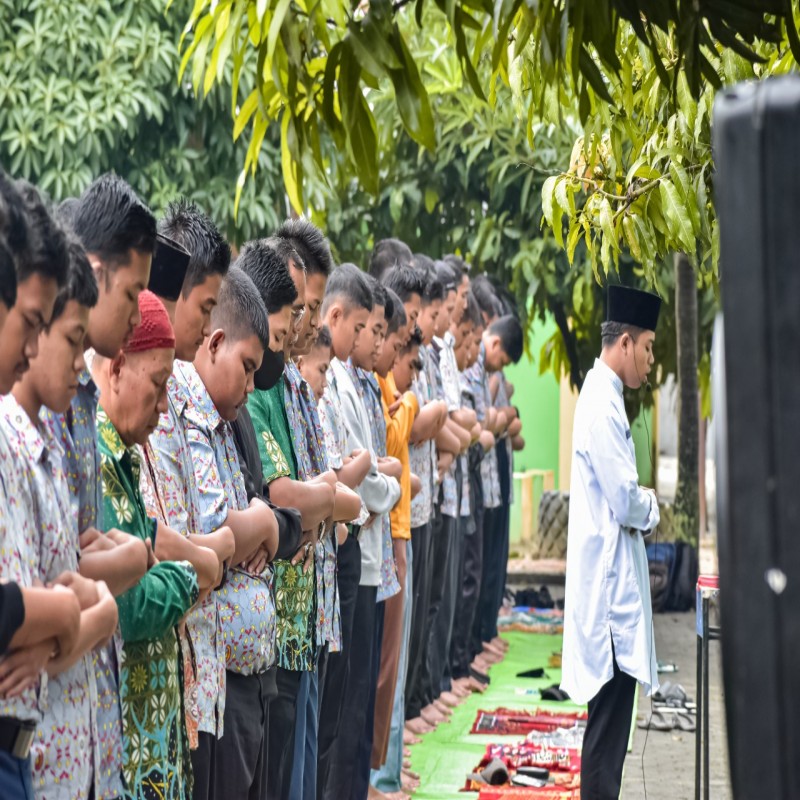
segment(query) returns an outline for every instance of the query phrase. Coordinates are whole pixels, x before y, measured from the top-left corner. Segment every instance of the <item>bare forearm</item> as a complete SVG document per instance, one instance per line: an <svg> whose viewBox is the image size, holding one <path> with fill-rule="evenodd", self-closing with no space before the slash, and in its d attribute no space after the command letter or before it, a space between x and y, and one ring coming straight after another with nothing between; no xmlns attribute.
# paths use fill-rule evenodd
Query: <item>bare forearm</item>
<svg viewBox="0 0 800 800"><path fill-rule="evenodd" d="M240 511L229 510L225 523L233 532L234 538L234 550L231 560L231 565L236 566L249 559L262 544L268 544L271 536L271 526L278 527L270 508L263 503L251 505L248 509Z"/></svg>
<svg viewBox="0 0 800 800"><path fill-rule="evenodd" d="M334 491L329 485L322 483L304 483L283 477L273 481L270 485L270 499L278 506L297 509L301 515L301 522L303 530L315 529L319 524L330 516L333 510L334 500Z"/></svg>
<svg viewBox="0 0 800 800"><path fill-rule="evenodd" d="M67 654L61 654L55 659L48 663L47 671L50 676L56 675L72 667L85 654L107 639L109 635L109 630L113 630L117 614L115 605L112 600L113 609L106 603L99 603L81 612L79 633L75 646Z"/></svg>
<svg viewBox="0 0 800 800"><path fill-rule="evenodd" d="M453 454L459 453L461 449L460 441L452 429L452 423L448 422L437 435L435 441L438 452L445 452Z"/></svg>
<svg viewBox="0 0 800 800"><path fill-rule="evenodd" d="M79 572L84 577L105 582L113 595L117 597L136 585L146 572L148 559L146 547L142 541L131 538L130 541L105 551L89 552L82 554L79 564Z"/></svg>
<svg viewBox="0 0 800 800"><path fill-rule="evenodd" d="M62 591L57 592L44 588L21 587L25 609L25 617L23 625L16 632L10 641L10 649L16 649L30 646L54 638L58 639L65 629L72 627L77 631L80 618L80 606L77 598L72 592Z"/></svg>
<svg viewBox="0 0 800 800"><path fill-rule="evenodd" d="M477 422L477 414L473 409L463 408L450 413L450 415L452 420L463 429L469 431L474 427Z"/></svg>

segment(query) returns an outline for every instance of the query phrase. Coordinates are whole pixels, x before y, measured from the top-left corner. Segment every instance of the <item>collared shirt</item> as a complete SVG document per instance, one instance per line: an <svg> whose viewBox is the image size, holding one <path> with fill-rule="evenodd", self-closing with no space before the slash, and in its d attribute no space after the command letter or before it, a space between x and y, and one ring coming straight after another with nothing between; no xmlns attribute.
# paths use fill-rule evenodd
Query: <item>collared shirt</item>
<svg viewBox="0 0 800 800"><path fill-rule="evenodd" d="M324 437L315 399L309 385L302 376L294 361L286 364L284 374L286 387L285 396L287 418L291 429L302 434L297 441L296 453L299 479L305 481L315 478L328 469ZM321 647L327 644L330 652L341 651L341 631L340 608L336 574L336 538L329 529L315 546L316 600L316 643Z"/></svg>
<svg viewBox="0 0 800 800"><path fill-rule="evenodd" d="M148 513L179 533L186 535L205 533L191 452L187 434L188 422L184 415L188 399L173 370L167 385L168 410L160 417L158 426L142 449L142 465L140 486ZM224 732L223 724L226 687L226 661L218 609L217 593L212 592L188 614L185 628L191 643L181 642L183 649L194 653L194 673L189 669L190 682L183 687L187 728L192 744L196 748L196 732L206 732L221 738Z"/></svg>
<svg viewBox="0 0 800 800"><path fill-rule="evenodd" d="M472 488L470 484L469 463L469 451L459 454L457 461L458 466L457 471L461 478L459 512L458 517L470 517L473 512ZM459 372L459 377L462 407L472 410L476 410L475 396L472 385L465 372ZM456 463L452 469L456 471Z"/></svg>
<svg viewBox="0 0 800 800"><path fill-rule="evenodd" d="M63 571L78 571L78 542L77 519L73 513L59 445L48 428L37 420L35 425L12 395L7 395L0 402L0 420L15 455L28 475L18 500L33 520L38 535L36 577L44 583L53 582ZM74 665L49 680L48 701L31 750L32 778L34 789L38 796L63 800L88 797L92 784L96 742L91 738L95 714L96 692L90 656L85 654Z"/></svg>
<svg viewBox="0 0 800 800"><path fill-rule="evenodd" d="M100 478L100 455L97 442L96 419L99 392L88 370L83 370L79 376L78 390L65 415L57 415L45 408L41 409L40 416L60 444L63 454L63 463L74 511L77 515L79 534L91 526L106 532L104 523L102 485ZM108 646L94 649L91 653L97 693L96 728L92 731L99 750L99 759L96 763L96 800L113 800L123 795L122 772L123 749L120 698L120 666L122 659L122 638L118 627Z"/></svg>
<svg viewBox="0 0 800 800"><path fill-rule="evenodd" d="M175 362L174 374L183 394L185 405L183 413L199 500L200 526L203 533L209 533L223 526L230 510L243 511L249 506L231 427L220 416L203 382L194 366L187 362ZM224 587L215 592L227 669L245 675L265 672L275 661L275 608L271 588L271 570L269 565L261 575L252 574L239 567L230 568Z"/></svg>
<svg viewBox="0 0 800 800"><path fill-rule="evenodd" d="M643 534L659 525L659 510L653 494L639 486L634 446L624 405L622 380L599 358L587 375L577 403L574 421L566 579L562 687L576 703L588 703L612 677L614 656L621 671L639 680L649 694L659 687L655 649L652 639L652 613L648 565Z"/></svg>
<svg viewBox="0 0 800 800"><path fill-rule="evenodd" d="M411 392L406 392L394 414L390 416L389 409L395 401L396 385L391 371L384 379L378 375L377 379L381 391L382 403L386 428L387 454L397 458L401 462L400 499L390 512L392 539L411 540L410 512L410 492L409 439L412 426L419 411L419 406L415 395Z"/></svg>
<svg viewBox="0 0 800 800"><path fill-rule="evenodd" d="M199 597L197 574L189 562L161 561L150 569L138 584L117 598L123 642L120 686L123 726L123 770L129 796L142 800L152 797L188 798L191 792L189 747L184 732L180 677L182 662L175 627ZM135 447L126 447L104 410L99 406L97 416L97 431L100 454L105 518L110 525L145 540L154 540L156 523L147 515L139 488L140 476L139 453Z"/></svg>
<svg viewBox="0 0 800 800"><path fill-rule="evenodd" d="M488 373L485 367L485 346L482 341L477 360L464 374L473 392L475 399L475 409L479 421L483 422L486 417L486 413L491 404ZM486 455L481 463L481 474L484 490L484 506L489 509L498 508L501 504L501 496L499 475L496 452L492 449Z"/></svg>
<svg viewBox="0 0 800 800"><path fill-rule="evenodd" d="M372 440L378 457L387 456L386 443L386 422L384 417L379 386L374 374L359 368L355 368L348 361L348 369L357 386L361 387L361 393L368 415ZM374 523L381 526L381 551L380 582L378 586L377 601L381 602L399 593L401 587L398 580L392 542L390 513L385 512Z"/></svg>
<svg viewBox="0 0 800 800"><path fill-rule="evenodd" d="M409 449L410 470L420 478L421 490L411 501L410 521L412 529L417 528L430 522L433 510L434 474L432 467L432 452L435 453L435 446L433 440L427 440L417 444L410 444ZM429 358L424 346L419 348L419 359L424 365L413 382L411 388L417 398L421 410L433 399L425 366Z"/></svg>
<svg viewBox="0 0 800 800"><path fill-rule="evenodd" d="M302 564L292 565L290 560L277 560L273 562L276 612L276 646L278 667L294 671L310 671L315 668L317 651L315 644L316 620L315 616L316 582L314 571L304 572ZM293 444L294 431L290 428L286 411L284 378L268 391L255 390L248 398L248 407L257 436L262 463L264 482L269 483L281 477L288 477L293 480L298 480L297 458Z"/></svg>

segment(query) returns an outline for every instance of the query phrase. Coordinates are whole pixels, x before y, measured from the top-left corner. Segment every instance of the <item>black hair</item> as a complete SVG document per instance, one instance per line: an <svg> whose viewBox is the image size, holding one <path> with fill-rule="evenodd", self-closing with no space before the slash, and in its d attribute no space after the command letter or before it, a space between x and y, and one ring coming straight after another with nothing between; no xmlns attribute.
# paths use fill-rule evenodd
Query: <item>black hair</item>
<svg viewBox="0 0 800 800"><path fill-rule="evenodd" d="M15 186L5 173L0 168L0 301L10 309L15 304L17 286L16 263L17 259L26 258L28 254L29 230L23 201Z"/></svg>
<svg viewBox="0 0 800 800"><path fill-rule="evenodd" d="M498 335L504 351L513 363L517 363L521 359L523 351L523 334L522 327L518 319L512 315L505 315L491 323L488 330L491 335Z"/></svg>
<svg viewBox="0 0 800 800"><path fill-rule="evenodd" d="M635 340L645 330L640 327L624 323L620 323L615 321L606 321L601 324L601 339L603 348L612 347L624 333L628 333L631 338Z"/></svg>
<svg viewBox="0 0 800 800"><path fill-rule="evenodd" d="M475 327L484 328L484 321L479 304L474 294L471 290L467 292L466 299L466 307L461 321L469 321Z"/></svg>
<svg viewBox="0 0 800 800"><path fill-rule="evenodd" d="M28 222L29 234L29 246L25 257L16 259L17 279L18 285L34 274L54 280L60 289L66 283L69 260L67 250L65 232L52 216L44 198L36 187L26 181L20 180L16 184Z"/></svg>
<svg viewBox="0 0 800 800"><path fill-rule="evenodd" d="M184 247L190 254L189 266L182 287L182 294L185 299L193 289L202 284L212 275L226 275L231 261L231 251L229 245L213 221L195 204L186 198L180 198L168 204L164 215L158 224L158 231Z"/></svg>
<svg viewBox="0 0 800 800"><path fill-rule="evenodd" d="M436 301L444 301L445 293L444 285L439 279L434 260L425 254L414 254L414 267L424 276L425 282L425 286L424 291L421 297L422 305L427 306Z"/></svg>
<svg viewBox="0 0 800 800"><path fill-rule="evenodd" d="M14 259L10 250L6 245L4 239L0 236L0 301L7 309L11 309L16 301L17 280Z"/></svg>
<svg viewBox="0 0 800 800"><path fill-rule="evenodd" d="M322 313L324 317L331 303L339 298L344 298L349 309L363 308L371 312L373 307L373 298L365 274L355 265L351 263L343 263L333 270L327 283L322 309Z"/></svg>
<svg viewBox="0 0 800 800"><path fill-rule="evenodd" d="M502 305L488 276L484 274L474 277L471 281L470 287L480 307L481 311L491 319L502 316L504 310Z"/></svg>
<svg viewBox="0 0 800 800"><path fill-rule="evenodd" d="M415 326L414 330L412 330L406 343L401 347L400 352L402 354L408 353L413 347L421 347L423 343L423 339L422 334L419 328Z"/></svg>
<svg viewBox="0 0 800 800"><path fill-rule="evenodd" d="M460 276L456 276L455 270L446 262L442 260L436 260L435 265L438 279L443 285L445 295L452 291L456 291L457 287L460 282Z"/></svg>
<svg viewBox="0 0 800 800"><path fill-rule="evenodd" d="M74 197L69 197L60 202L55 208L54 215L57 221L64 227L73 231L73 224L76 213L79 206L79 199Z"/></svg>
<svg viewBox="0 0 800 800"><path fill-rule="evenodd" d="M83 248L75 235L70 232L66 234L66 243L68 258L68 266L65 284L59 291L56 297L50 324L61 316L68 302L74 300L80 305L89 308L94 307L98 300L98 288L94 272Z"/></svg>
<svg viewBox="0 0 800 800"><path fill-rule="evenodd" d="M332 340L330 330L327 325L322 325L318 332L317 338L314 343L314 347L320 346L330 349L332 346Z"/></svg>
<svg viewBox="0 0 800 800"><path fill-rule="evenodd" d="M373 308L378 305L384 309L384 316L391 316L391 311L387 313L387 305L391 302L388 297L387 291L380 283L380 282L371 275L363 274L373 298Z"/></svg>
<svg viewBox="0 0 800 800"><path fill-rule="evenodd" d="M407 317L403 303L395 292L391 289L387 287L383 287L387 296L386 316L387 322L387 335L394 333L407 322ZM391 304L392 310L389 312L389 304Z"/></svg>
<svg viewBox="0 0 800 800"><path fill-rule="evenodd" d="M267 309L253 280L241 269L234 265L227 273L221 285L217 303L211 313L211 324L213 329L222 329L228 338L234 341L239 341L255 334L265 349L269 346L269 326Z"/></svg>
<svg viewBox="0 0 800 800"><path fill-rule="evenodd" d="M253 281L259 292L269 314L276 313L286 306L293 304L299 294L289 271L287 262L270 243L266 238L245 243L235 263L235 267L241 270Z"/></svg>
<svg viewBox="0 0 800 800"><path fill-rule="evenodd" d="M443 257L443 261L447 263L454 271L456 276L457 284L461 282L463 276L469 274L469 265L460 257L454 254L448 254Z"/></svg>
<svg viewBox="0 0 800 800"><path fill-rule="evenodd" d="M307 273L305 262L290 240L281 238L276 236L272 236L264 240L268 246L272 248L288 269L293 267Z"/></svg>
<svg viewBox="0 0 800 800"><path fill-rule="evenodd" d="M392 267L399 265L412 266L414 257L411 250L404 242L394 238L379 240L375 246L371 255L368 270L369 274L381 280L383 274Z"/></svg>
<svg viewBox="0 0 800 800"><path fill-rule="evenodd" d="M111 271L128 263L130 250L145 253L152 253L155 245L156 231L156 222L152 213L125 181L114 173L106 173L98 178L84 191L74 212L72 220L73 229L80 239L87 253L97 255Z"/></svg>
<svg viewBox="0 0 800 800"><path fill-rule="evenodd" d="M381 281L385 287L392 289L399 297L402 303L407 302L413 294L418 294L422 299L425 289L425 279L416 269L411 266L403 265L396 265L387 270L381 277Z"/></svg>
<svg viewBox="0 0 800 800"><path fill-rule="evenodd" d="M276 233L275 237L289 242L298 254L308 274L321 274L328 276L334 268L334 264L328 241L320 229L307 219L302 217L295 219L288 219L281 225Z"/></svg>

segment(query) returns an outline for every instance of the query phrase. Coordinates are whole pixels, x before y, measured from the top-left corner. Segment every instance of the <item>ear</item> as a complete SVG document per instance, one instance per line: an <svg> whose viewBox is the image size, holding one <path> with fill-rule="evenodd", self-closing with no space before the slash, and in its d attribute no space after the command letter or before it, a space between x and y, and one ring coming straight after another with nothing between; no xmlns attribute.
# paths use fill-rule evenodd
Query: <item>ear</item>
<svg viewBox="0 0 800 800"><path fill-rule="evenodd" d="M211 334L204 345L208 351L212 364L214 362L220 351L225 341L225 332L221 329L216 329Z"/></svg>
<svg viewBox="0 0 800 800"><path fill-rule="evenodd" d="M109 360L107 367L109 384L113 392L119 393L121 386L121 375L122 369L128 361L127 356L125 352L121 350L114 358Z"/></svg>
<svg viewBox="0 0 800 800"><path fill-rule="evenodd" d="M105 281L108 275L108 269L96 254L87 253L87 258L95 275L98 287L102 291L105 285Z"/></svg>
<svg viewBox="0 0 800 800"><path fill-rule="evenodd" d="M342 307L339 303L334 303L331 307L329 311L329 325L335 325L339 323L344 317L344 311Z"/></svg>

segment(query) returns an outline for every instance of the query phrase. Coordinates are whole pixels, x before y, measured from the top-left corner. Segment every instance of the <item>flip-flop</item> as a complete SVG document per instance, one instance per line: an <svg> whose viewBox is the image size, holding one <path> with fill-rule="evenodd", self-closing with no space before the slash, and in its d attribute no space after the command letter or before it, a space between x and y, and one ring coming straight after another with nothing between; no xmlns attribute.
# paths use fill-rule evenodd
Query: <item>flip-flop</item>
<svg viewBox="0 0 800 800"><path fill-rule="evenodd" d="M636 726L642 729L649 729L661 731L672 731L676 726L675 719L669 719L660 711L656 710L647 719L639 721Z"/></svg>
<svg viewBox="0 0 800 800"><path fill-rule="evenodd" d="M516 674L516 677L521 678L529 678L536 679L547 678L549 677L542 666L537 668L534 668L523 671Z"/></svg>
<svg viewBox="0 0 800 800"><path fill-rule="evenodd" d="M680 712L675 715L678 728L683 731L690 732L696 732L696 721L691 714L684 712Z"/></svg>
<svg viewBox="0 0 800 800"><path fill-rule="evenodd" d="M570 699L567 693L560 689L558 685L555 684L540 691L541 700L547 700L559 702L569 701Z"/></svg>

